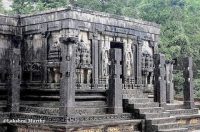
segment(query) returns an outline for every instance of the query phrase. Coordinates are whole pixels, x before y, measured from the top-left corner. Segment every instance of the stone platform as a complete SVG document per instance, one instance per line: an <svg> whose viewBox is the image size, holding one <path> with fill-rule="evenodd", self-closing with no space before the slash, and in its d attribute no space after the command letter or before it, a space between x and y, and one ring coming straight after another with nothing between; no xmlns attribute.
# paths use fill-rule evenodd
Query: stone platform
<svg viewBox="0 0 200 132"><path fill-rule="evenodd" d="M23 132L27 131L42 132L81 132L141 132L138 130L141 126L141 120L123 120L121 121L111 121L95 122L85 123L73 124L67 125L69 124L10 124L10 128L13 128L8 132Z"/></svg>

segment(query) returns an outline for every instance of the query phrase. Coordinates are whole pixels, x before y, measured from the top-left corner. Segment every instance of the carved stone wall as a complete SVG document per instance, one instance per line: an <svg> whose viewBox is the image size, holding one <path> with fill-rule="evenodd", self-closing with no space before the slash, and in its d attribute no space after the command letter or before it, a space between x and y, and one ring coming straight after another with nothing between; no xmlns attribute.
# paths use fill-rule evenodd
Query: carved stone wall
<svg viewBox="0 0 200 132"><path fill-rule="evenodd" d="M62 52L60 43L58 39L61 37L72 37L78 40L75 44L75 62L74 67L75 69L73 77L75 78L75 89L109 89L110 65L110 53L111 45L116 48L120 44L122 51L122 60L120 63L122 66L122 75L119 77L122 78L122 89L131 89L139 87L142 88L147 86L144 84L152 84L151 81L141 81L144 80L152 80L148 79L154 75L149 71L148 76L143 75L142 66L142 54L145 48L149 52L152 57L154 53L157 53L157 44L160 31L158 24L143 21L110 14L73 7L69 6L70 7L55 9L34 14L16 15L10 16L4 15L0 15L0 59L2 59L0 66L1 69L6 69L6 59L2 56L6 56L6 52L5 49L14 47L21 49L21 74L20 79L22 84L21 87L22 91L21 96L33 96L37 99L42 96L50 99L49 94L57 101L59 98L59 91L61 81L61 79L64 75L60 67L63 60L69 60L68 56L61 56ZM35 89L42 90L46 95L41 95L36 92L31 95L27 95L27 89ZM5 82L7 73L6 70L0 70L0 81ZM147 61L144 63L145 67L152 67L151 60L147 56ZM53 89L54 93L46 89ZM22 98L26 100L28 98Z"/></svg>
<svg viewBox="0 0 200 132"><path fill-rule="evenodd" d="M10 62L9 53L10 49L15 48L20 48L20 37L18 36L20 33L18 26L18 15L4 15L0 14L0 98L1 96L0 100L8 100L7 93L8 93L8 83L12 84L11 83L10 79L11 80L9 76L14 73L11 72L17 72L14 70L12 71L10 67ZM18 91L19 85L16 85L15 86L16 82L11 86L16 87L16 91ZM12 92L10 92L12 96ZM15 104L13 104L14 107ZM17 95L16 97L18 97ZM16 102L12 102L14 103ZM17 102L18 104L18 101Z"/></svg>

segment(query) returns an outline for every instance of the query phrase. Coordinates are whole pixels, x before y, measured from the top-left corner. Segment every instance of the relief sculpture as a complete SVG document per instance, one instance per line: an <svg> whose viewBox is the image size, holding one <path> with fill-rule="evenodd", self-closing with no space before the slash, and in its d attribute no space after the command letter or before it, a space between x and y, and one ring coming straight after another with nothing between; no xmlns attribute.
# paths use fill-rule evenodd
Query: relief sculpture
<svg viewBox="0 0 200 132"><path fill-rule="evenodd" d="M131 45L127 44L126 50L125 53L126 51L125 56L125 73L126 75L124 76L130 77L132 75L133 69L133 55L131 49Z"/></svg>
<svg viewBox="0 0 200 132"><path fill-rule="evenodd" d="M146 87L145 92L152 92L153 88L153 66L154 68L153 64L153 60L152 51L151 47L149 47L149 43L144 43L143 47L142 45L142 50L141 65L142 72L143 78L143 83L145 86Z"/></svg>

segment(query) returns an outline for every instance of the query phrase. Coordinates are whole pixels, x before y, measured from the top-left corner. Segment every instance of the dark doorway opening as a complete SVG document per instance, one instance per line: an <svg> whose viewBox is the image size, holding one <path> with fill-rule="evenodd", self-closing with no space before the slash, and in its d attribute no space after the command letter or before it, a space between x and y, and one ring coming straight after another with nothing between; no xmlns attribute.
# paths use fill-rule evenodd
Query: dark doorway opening
<svg viewBox="0 0 200 132"><path fill-rule="evenodd" d="M111 48L118 48L122 49L122 53L123 51L123 43L117 42L111 42L110 44Z"/></svg>
<svg viewBox="0 0 200 132"><path fill-rule="evenodd" d="M123 58L124 50L123 43L119 42L111 42L110 45L111 50L112 48L116 48L121 49L122 55L121 53L122 56L121 57L122 59L120 63L122 66L122 74L120 76L121 80L122 78L122 83L124 83L124 77L123 79L124 74L124 70L123 72L124 67L123 63L124 59ZM110 57L109 60L111 59ZM109 69L110 69L110 68L109 67Z"/></svg>

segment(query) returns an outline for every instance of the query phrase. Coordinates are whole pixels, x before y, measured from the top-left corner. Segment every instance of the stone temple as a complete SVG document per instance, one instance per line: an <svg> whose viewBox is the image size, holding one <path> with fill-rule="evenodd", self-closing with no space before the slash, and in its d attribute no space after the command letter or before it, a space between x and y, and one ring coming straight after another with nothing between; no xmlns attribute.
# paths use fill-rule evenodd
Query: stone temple
<svg viewBox="0 0 200 132"><path fill-rule="evenodd" d="M191 57L183 58L183 79L184 77L183 91L184 99L183 104L174 104L173 67L176 61L165 59L165 55L158 52L158 41L160 30L158 24L90 10L83 9L69 6L65 8L60 8L33 14L21 15L0 15L0 132L68 132L72 131L77 132L186 132L200 129L200 116L194 102L192 59Z"/></svg>

